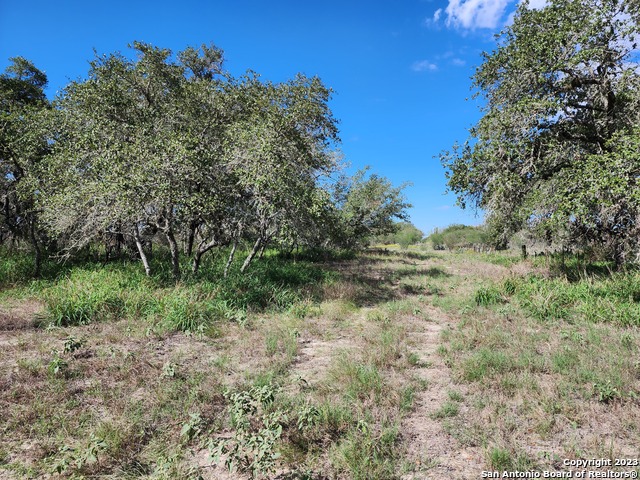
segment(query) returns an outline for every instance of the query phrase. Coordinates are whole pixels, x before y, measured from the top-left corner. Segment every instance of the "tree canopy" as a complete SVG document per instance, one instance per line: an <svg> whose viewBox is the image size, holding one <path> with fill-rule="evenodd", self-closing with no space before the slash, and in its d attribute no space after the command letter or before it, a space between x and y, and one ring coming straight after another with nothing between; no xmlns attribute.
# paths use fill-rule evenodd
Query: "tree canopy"
<svg viewBox="0 0 640 480"><path fill-rule="evenodd" d="M4 73L0 75L0 244L7 240L27 240L33 247L36 254L36 274L39 274L40 258L40 238L34 208L34 198L24 184L26 176L41 160L48 150L48 145L42 133L42 116L49 105L44 93L47 82L47 76L27 60L21 57L14 57Z"/></svg>
<svg viewBox="0 0 640 480"><path fill-rule="evenodd" d="M0 145L2 149L3 233L24 216L18 213L18 179L24 184L19 198L29 199L30 225L55 241L48 246L58 255L69 256L98 243L128 244L140 257L148 274L151 268L147 258L150 242L159 240L169 247L173 276L179 279L182 254L192 259L192 269L196 273L203 255L216 248L232 246L228 265L232 262L238 244L245 241L253 246L242 267L243 271L269 244L289 248L295 246L359 248L365 237L388 231L394 218L405 219L407 206L401 188L394 188L386 178L361 172L350 178L342 173L337 148L339 140L337 122L328 106L332 92L319 78L302 75L281 83L266 82L253 72L237 78L224 71L222 51L212 45L186 49L175 55L170 50L135 41L131 57L118 53L95 56L86 79L71 82L49 106L43 92L47 78L28 61L17 58L0 80L4 124Z"/></svg>
<svg viewBox="0 0 640 480"><path fill-rule="evenodd" d="M484 60L473 76L473 84L485 101L482 119L472 128L467 142L441 154L441 161L448 170L448 185L463 206L471 205L486 210L489 226L498 244L505 244L511 233L525 227L548 237L563 232L574 242L602 245L619 264L638 251L640 208L637 181L640 174L640 152L637 148L640 130L640 73L638 62L638 7L636 3L617 0L550 0L543 9L529 9L524 1L516 12L513 22L500 33L498 46L493 52L484 54Z"/></svg>

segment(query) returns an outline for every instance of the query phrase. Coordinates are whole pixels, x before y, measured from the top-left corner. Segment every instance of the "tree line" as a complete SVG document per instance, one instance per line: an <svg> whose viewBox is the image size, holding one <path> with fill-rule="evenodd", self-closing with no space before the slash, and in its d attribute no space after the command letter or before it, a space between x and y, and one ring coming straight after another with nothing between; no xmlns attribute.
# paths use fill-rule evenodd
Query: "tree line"
<svg viewBox="0 0 640 480"><path fill-rule="evenodd" d="M486 210L488 228L496 246L505 246L513 233L526 228L548 243L560 239L567 246L597 250L618 265L637 260L640 253L640 71L638 46L640 3L624 0L549 0L543 8L533 9L522 1L512 21L498 36L498 46L492 53L486 53L472 80L477 96L484 98L483 116L471 130L469 139L439 157L448 171L448 185L463 207L469 205Z"/></svg>
<svg viewBox="0 0 640 480"><path fill-rule="evenodd" d="M271 244L287 250L295 247L358 248L369 237L394 231L394 219L407 219L407 203L402 192L404 186L394 187L388 179L362 170L351 176L346 175L337 146L339 139L337 123L328 105L332 92L319 78L301 75L282 83L265 82L254 71L235 78L223 68L223 52L215 46L190 47L174 55L170 50L135 41L131 58L118 53L97 56L91 61L87 78L69 83L51 102L44 95L48 77L31 62L18 56L0 77L0 245L30 244L35 257L36 273L44 255L72 256L94 245L103 245L107 255L127 244L134 248L147 274L152 274L148 254L152 240L160 238L169 248L173 277L180 278L182 257L189 257L192 271L197 272L203 257L212 250L229 248L226 274L240 244L251 244L242 271Z"/></svg>

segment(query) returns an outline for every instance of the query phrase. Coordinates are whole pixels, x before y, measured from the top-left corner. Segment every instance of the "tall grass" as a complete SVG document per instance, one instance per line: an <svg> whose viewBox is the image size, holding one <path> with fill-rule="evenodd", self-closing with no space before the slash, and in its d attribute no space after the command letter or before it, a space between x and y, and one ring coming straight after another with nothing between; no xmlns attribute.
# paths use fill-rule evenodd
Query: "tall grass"
<svg viewBox="0 0 640 480"><path fill-rule="evenodd" d="M46 306L45 319L58 326L75 325L116 318L143 318L173 330L193 331L205 329L217 320L244 320L248 311L285 310L306 299L317 297L321 284L336 276L310 262L302 261L293 262L276 256L268 257L254 264L249 272L245 274L233 269L227 278L223 278L224 258L211 257L198 275L186 275L180 283L174 284L169 270L160 268L165 263L157 255L153 262L154 276L146 277L138 263L129 261L114 262L109 264L91 263L72 267L46 282L36 295L41 297ZM16 271L16 276L24 274L24 268L13 267Z"/></svg>
<svg viewBox="0 0 640 480"><path fill-rule="evenodd" d="M523 279L510 279L504 282L502 289L505 295L515 297L519 303L535 317L541 320L559 319L574 321L580 318L595 322L612 322L625 326L640 326L640 272L618 272L605 277L585 276L582 280L573 282L566 278L546 278L534 276Z"/></svg>

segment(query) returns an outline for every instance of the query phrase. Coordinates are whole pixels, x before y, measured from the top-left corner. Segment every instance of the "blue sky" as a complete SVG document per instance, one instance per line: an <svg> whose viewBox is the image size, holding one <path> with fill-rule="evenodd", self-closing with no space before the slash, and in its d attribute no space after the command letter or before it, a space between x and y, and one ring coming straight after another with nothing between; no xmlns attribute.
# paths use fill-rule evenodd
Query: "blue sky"
<svg viewBox="0 0 640 480"><path fill-rule="evenodd" d="M138 40L179 51L188 45L214 44L225 51L226 69L238 76L250 68L271 81L284 81L299 72L318 76L336 91L330 106L340 122L341 149L354 170L370 164L373 171L391 179L396 185L409 180L414 185L405 191L413 206L410 212L413 223L425 232L454 223L480 224L482 217L455 207L455 197L447 195L444 171L435 155L467 137L467 130L480 116L478 100L471 100L470 78L481 59L481 52L494 49L493 35L506 23L518 0L418 0L374 1L325 0L321 2L236 0L167 2L160 0L152 2L114 0L107 2L0 0L0 71L7 66L9 56L25 56L49 76L48 96L52 98L68 81L86 77L94 47L98 53L126 52L128 43Z"/></svg>

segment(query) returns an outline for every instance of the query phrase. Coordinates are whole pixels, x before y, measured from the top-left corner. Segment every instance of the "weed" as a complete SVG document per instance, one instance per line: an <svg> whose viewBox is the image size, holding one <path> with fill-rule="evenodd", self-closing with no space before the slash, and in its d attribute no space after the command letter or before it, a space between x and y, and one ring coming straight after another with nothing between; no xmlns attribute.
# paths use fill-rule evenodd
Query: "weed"
<svg viewBox="0 0 640 480"><path fill-rule="evenodd" d="M407 386L402 390L401 395L400 403L399 407L401 411L409 411L412 409L415 399L415 388L412 386Z"/></svg>
<svg viewBox="0 0 640 480"><path fill-rule="evenodd" d="M181 438L188 442L195 438L201 433L204 423L202 418L199 413L190 413L190 419L183 426L180 433Z"/></svg>
<svg viewBox="0 0 640 480"><path fill-rule="evenodd" d="M490 377L499 374L503 373L514 367L513 359L503 352L494 350L484 347L476 351L462 362L462 375L465 380L470 381L479 381L486 377Z"/></svg>
<svg viewBox="0 0 640 480"><path fill-rule="evenodd" d="M451 401L446 401L437 411L432 414L433 418L440 419L457 416L459 412L459 406L457 402Z"/></svg>
<svg viewBox="0 0 640 480"><path fill-rule="evenodd" d="M622 397L619 389L612 385L611 381L608 381L604 383L597 383L593 384L593 391L599 402L605 403L609 403L616 399Z"/></svg>
<svg viewBox="0 0 640 480"><path fill-rule="evenodd" d="M475 302L478 306L488 306L501 303L505 301L501 293L496 287L492 287L484 288L484 287L477 290L474 298Z"/></svg>
<svg viewBox="0 0 640 480"><path fill-rule="evenodd" d="M419 355L414 352L410 352L407 356L407 363L412 366L417 367L424 367L424 362L422 362Z"/></svg>
<svg viewBox="0 0 640 480"><path fill-rule="evenodd" d="M276 353L281 352L285 354L288 359L293 359L297 353L299 347L298 342L299 332L295 329L277 329L268 332L265 337L265 349L268 356L274 356Z"/></svg>
<svg viewBox="0 0 640 480"><path fill-rule="evenodd" d="M635 345L634 337L629 333L625 332L621 334L621 336L620 341L623 346L628 349L632 349Z"/></svg>
<svg viewBox="0 0 640 480"><path fill-rule="evenodd" d="M65 473L71 467L75 467L75 469L80 470L86 465L95 464L98 460L98 455L106 449L107 445L104 440L92 435L87 445L83 448L79 449L75 449L65 445L59 449L58 454L61 457L54 464L53 469L57 474Z"/></svg>
<svg viewBox="0 0 640 480"><path fill-rule="evenodd" d="M345 438L333 452L333 463L337 469L345 472L349 478L356 480L380 479L395 478L399 469L397 464L398 458L397 446L398 430L397 426L387 426L378 431L366 422L360 421L356 428L351 429Z"/></svg>
<svg viewBox="0 0 640 480"><path fill-rule="evenodd" d="M372 339L371 360L377 367L383 368L391 366L402 356L404 349L402 338L402 332L397 328L391 329L384 329L376 334Z"/></svg>
<svg viewBox="0 0 640 480"><path fill-rule="evenodd" d="M353 400L362 400L372 396L378 400L383 389L383 382L378 368L372 364L352 362L346 355L341 355L338 360L333 372L333 377L337 380L346 383L345 388L346 396Z"/></svg>
<svg viewBox="0 0 640 480"><path fill-rule="evenodd" d="M267 411L266 407L272 405L275 397L275 390L269 384L261 387L254 387L249 390L233 393L226 391L225 396L229 402L229 413L234 430L231 438L223 439L210 439L209 444L209 450L214 462L220 461L221 457L225 455L225 466L231 471L238 469L250 473L253 478L275 472L276 461L280 456L275 447L282 434L283 425L287 420L287 415L279 410Z"/></svg>
<svg viewBox="0 0 640 480"><path fill-rule="evenodd" d="M68 362L63 359L59 354L60 353L54 350L54 357L49 363L47 367L47 371L52 375L58 375L64 373L68 367Z"/></svg>
<svg viewBox="0 0 640 480"><path fill-rule="evenodd" d="M367 319L367 320L375 322L383 323L387 323L389 322L389 318L386 313L378 309L373 309L375 310L368 311L366 315Z"/></svg>
<svg viewBox="0 0 640 480"><path fill-rule="evenodd" d="M510 296L514 295L516 293L518 286L518 281L514 278L508 278L503 282L502 287L505 293Z"/></svg>
<svg viewBox="0 0 640 480"><path fill-rule="evenodd" d="M463 395L458 392L453 390L449 390L447 393L448 396L451 401L460 402L464 401L463 400Z"/></svg>
<svg viewBox="0 0 640 480"><path fill-rule="evenodd" d="M514 464L514 460L511 454L508 450L497 447L493 447L488 454L488 462L491 468L498 471L507 471L512 469Z"/></svg>
<svg viewBox="0 0 640 480"><path fill-rule="evenodd" d="M162 370L162 375L163 377L172 378L176 376L177 370L177 365L171 362L167 362L163 365Z"/></svg>
<svg viewBox="0 0 640 480"><path fill-rule="evenodd" d="M67 354L72 353L84 346L85 342L83 339L77 339L73 336L69 336L64 340L63 349L63 353Z"/></svg>
<svg viewBox="0 0 640 480"><path fill-rule="evenodd" d="M265 338L265 343L266 351L267 355L272 356L278 351L279 338L280 338L279 332L270 332Z"/></svg>

